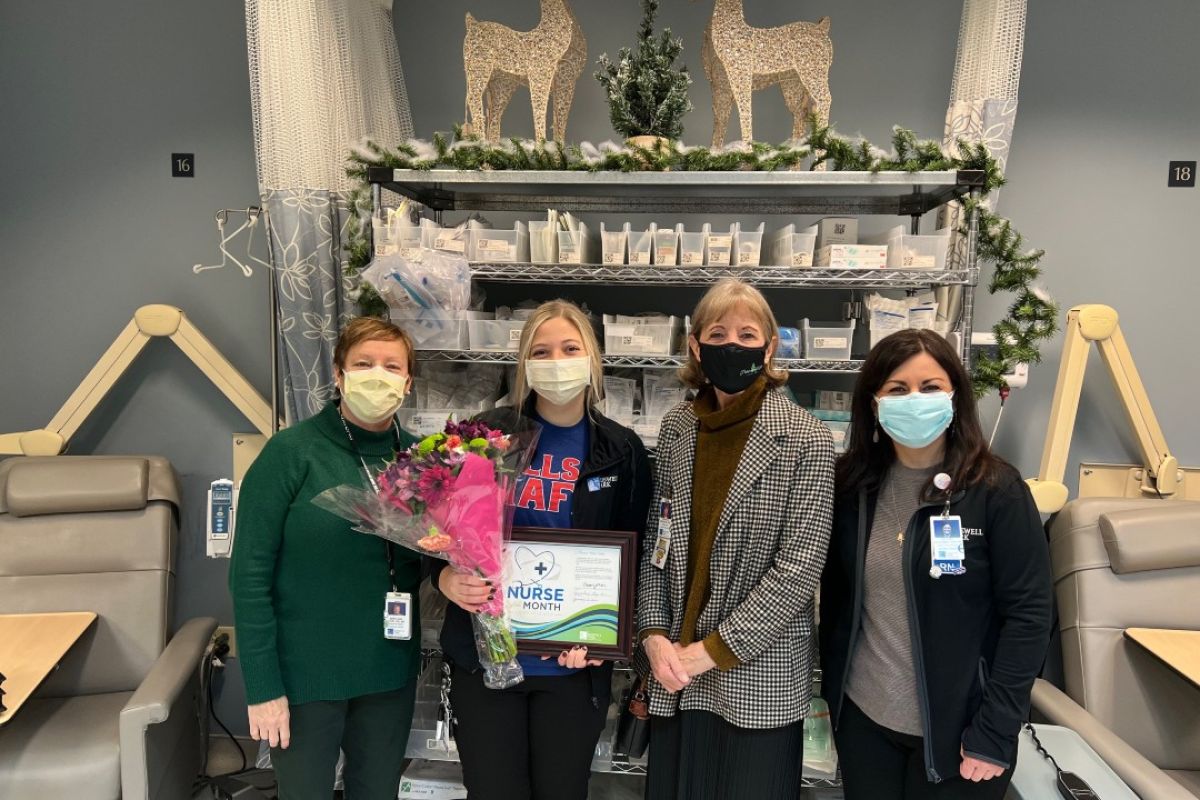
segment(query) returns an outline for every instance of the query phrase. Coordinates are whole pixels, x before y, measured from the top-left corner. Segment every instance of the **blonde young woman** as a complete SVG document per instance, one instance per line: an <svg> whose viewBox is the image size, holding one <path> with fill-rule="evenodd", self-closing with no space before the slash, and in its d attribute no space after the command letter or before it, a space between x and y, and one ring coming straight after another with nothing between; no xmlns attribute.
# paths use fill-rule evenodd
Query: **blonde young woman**
<svg viewBox="0 0 1200 800"><path fill-rule="evenodd" d="M393 419L409 391L415 353L404 330L379 319L358 318L344 327L333 355L339 397L314 416L274 435L244 477L237 514L237 531L229 574L252 737L269 743L281 798L325 800L332 796L339 750L346 752L344 779L347 797L383 800L396 797L414 705L420 637L416 630L409 641L386 639L380 619L388 591L418 591L421 560L406 550L351 530L353 524L312 504L312 497L340 484L367 485L366 469L380 467L414 441Z"/></svg>
<svg viewBox="0 0 1200 800"><path fill-rule="evenodd" d="M658 442L656 505L647 530L638 595L639 634L654 673L649 683L651 730L646 797L652 800L792 800L799 796L804 717L809 704L814 652L814 597L829 540L833 497L833 444L828 430L779 391L787 376L769 366L778 341L776 320L761 293L744 283L726 279L710 289L695 309L685 381L700 392L694 401L680 403L665 416Z"/></svg>
<svg viewBox="0 0 1200 800"><path fill-rule="evenodd" d="M594 749L604 726L611 686L611 666L588 658L586 648L573 648L554 659L520 656L526 679L514 688L500 691L483 687L469 616L491 597L495 588L475 576L460 574L438 562L433 565L433 583L450 601L441 637L443 651L453 665L451 701L458 723L456 736L470 800L585 800ZM601 397L602 377L600 349L591 325L576 305L560 300L542 304L523 326L514 392L515 408L485 414L483 420L508 431L530 419L542 426L537 451L517 494L514 524L521 526L639 531L645 522L651 497L651 478L646 451L635 433L600 414L594 407Z"/></svg>

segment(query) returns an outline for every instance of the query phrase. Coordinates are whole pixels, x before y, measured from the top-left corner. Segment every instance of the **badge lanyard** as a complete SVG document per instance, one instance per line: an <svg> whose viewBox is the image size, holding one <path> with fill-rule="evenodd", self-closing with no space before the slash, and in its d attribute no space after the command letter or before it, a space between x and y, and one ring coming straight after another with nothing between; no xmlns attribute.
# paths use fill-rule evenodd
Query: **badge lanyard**
<svg viewBox="0 0 1200 800"><path fill-rule="evenodd" d="M942 514L929 517L930 531L931 559L930 576L936 579L944 575L961 575L965 573L965 547L964 547L961 516L950 514L950 499L948 494ZM935 484L938 488L948 492L949 488L949 477L942 473L935 477Z"/></svg>
<svg viewBox="0 0 1200 800"><path fill-rule="evenodd" d="M367 475L367 480L374 492L379 493L379 486L367 465L367 459L363 457L359 445L354 439L354 434L350 432L350 427L346 422L346 418L338 410L337 419L342 421L342 431L346 431L346 436L354 450L354 455L359 457L359 462L362 466L362 474ZM396 565L394 555L391 548L391 542L385 539L383 545L388 558L388 581L391 585L391 594L400 594L400 588L396 584ZM396 422L396 417L391 417L391 426L396 433L396 445L393 450L400 450L400 426Z"/></svg>
<svg viewBox="0 0 1200 800"><path fill-rule="evenodd" d="M406 641L412 638L412 595L407 592L400 592L396 583L393 546L390 541L385 540L385 547L391 590L385 594L385 600L383 612L384 634L385 639ZM379 488L356 442L344 417L339 413L343 428L359 460L371 488L378 494ZM397 439L394 451L399 451L400 434L398 424L393 416L392 420Z"/></svg>

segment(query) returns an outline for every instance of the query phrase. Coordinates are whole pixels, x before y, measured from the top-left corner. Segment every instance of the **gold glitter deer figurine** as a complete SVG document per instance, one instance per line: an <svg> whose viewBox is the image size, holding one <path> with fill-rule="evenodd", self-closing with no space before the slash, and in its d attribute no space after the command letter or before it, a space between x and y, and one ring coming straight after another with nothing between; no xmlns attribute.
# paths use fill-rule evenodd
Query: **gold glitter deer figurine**
<svg viewBox="0 0 1200 800"><path fill-rule="evenodd" d="M753 92L776 84L780 85L786 105L793 117L793 138L805 135L808 113L814 112L822 123L828 122L831 97L828 86L828 74L833 58L829 17L823 17L815 23L801 21L774 28L755 28L746 24L742 0L716 0L713 15L705 32L702 48L703 67L712 89L714 118L713 147L722 146L733 105L737 107L742 141L753 141L751 100Z"/></svg>
<svg viewBox="0 0 1200 800"><path fill-rule="evenodd" d="M576 84L587 61L587 44L581 28L565 0L539 0L541 13L538 25L530 31L518 31L494 22L479 21L467 12L464 48L464 64L466 75L468 120L487 140L500 140L500 123L505 109L517 89L523 85L529 85L536 140L545 140L548 103L553 97L553 131L556 139L565 140L566 126Z"/></svg>

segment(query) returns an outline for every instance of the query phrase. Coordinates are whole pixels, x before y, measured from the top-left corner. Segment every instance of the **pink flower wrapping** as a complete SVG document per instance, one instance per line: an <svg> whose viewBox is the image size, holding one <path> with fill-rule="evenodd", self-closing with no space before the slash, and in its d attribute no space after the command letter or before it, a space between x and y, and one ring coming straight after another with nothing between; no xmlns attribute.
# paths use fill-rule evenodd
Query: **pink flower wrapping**
<svg viewBox="0 0 1200 800"><path fill-rule="evenodd" d="M354 531L379 536L421 554L442 558L458 571L489 579L497 589L492 601L472 617L480 659L488 686L502 689L524 679L516 659L516 644L504 611L502 576L504 544L511 529L510 508L518 476L522 475L533 454L538 432L535 426L529 426L519 435L507 434L477 422L449 423L445 432L429 436L398 455L396 460L373 478L374 490L344 485L323 492L312 500L316 505L355 523Z"/></svg>

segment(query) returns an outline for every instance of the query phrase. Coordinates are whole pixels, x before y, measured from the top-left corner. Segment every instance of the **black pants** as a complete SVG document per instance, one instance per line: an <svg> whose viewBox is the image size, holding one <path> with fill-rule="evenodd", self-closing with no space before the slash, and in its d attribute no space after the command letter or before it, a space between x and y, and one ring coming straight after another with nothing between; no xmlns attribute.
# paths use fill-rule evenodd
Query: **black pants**
<svg viewBox="0 0 1200 800"><path fill-rule="evenodd" d="M470 800L586 800L592 759L608 713L605 704L593 705L591 677L586 669L566 676L532 676L508 690L495 690L484 687L481 673L471 673L456 667L452 675L451 704L458 723L455 734Z"/></svg>
<svg viewBox="0 0 1200 800"><path fill-rule="evenodd" d="M773 729L744 729L731 724L718 715L705 711L679 711L672 717L652 716L646 789L646 800L795 800L800 794L803 750L803 721Z"/></svg>
<svg viewBox="0 0 1200 800"><path fill-rule="evenodd" d="M963 778L957 773L938 784L928 782L925 772L923 738L892 731L875 723L846 696L835 735L845 800L1002 800L1012 777L1012 767L989 781L972 782Z"/></svg>
<svg viewBox="0 0 1200 800"><path fill-rule="evenodd" d="M397 691L362 696L339 702L310 702L290 707L291 740L288 749L272 748L271 758L277 781L279 800L329 800L333 793L339 750L345 753L343 780L346 800L393 800L397 795L413 713L416 683L414 679L409 686Z"/></svg>

